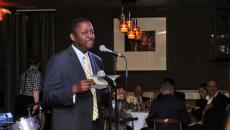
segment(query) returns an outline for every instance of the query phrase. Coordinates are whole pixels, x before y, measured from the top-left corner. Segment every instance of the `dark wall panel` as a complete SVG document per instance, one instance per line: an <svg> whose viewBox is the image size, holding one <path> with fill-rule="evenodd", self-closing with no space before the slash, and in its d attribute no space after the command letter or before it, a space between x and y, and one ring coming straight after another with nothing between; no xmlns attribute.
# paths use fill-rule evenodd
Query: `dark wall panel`
<svg viewBox="0 0 230 130"><path fill-rule="evenodd" d="M216 79L221 89L228 89L229 84L228 83L229 78L228 73L228 63L224 62L212 62L210 59L210 54L209 50L210 44L210 18L216 8L205 6L193 6L185 5L178 7L160 8L146 7L130 8L132 13L137 17L143 17L166 16L168 17L167 26L167 55L168 71L150 71L134 72L136 71L129 72L128 86L130 90L135 83L142 83L145 89L158 89L162 80L167 77L175 79L177 88L189 90L192 89L196 89L198 85L207 80ZM98 45L103 44L113 49L113 18L119 16L120 12L120 8L110 7L112 8L74 8L76 7L65 8L59 7L57 10L57 37L56 50L62 50L68 45L67 40L67 29L69 21L75 17L81 17L79 16L88 17L94 24L96 38L95 47L93 51L100 55L104 60L106 73L112 74L114 69L113 60L108 55L98 52ZM122 76L121 82L124 87L124 72L119 72Z"/></svg>

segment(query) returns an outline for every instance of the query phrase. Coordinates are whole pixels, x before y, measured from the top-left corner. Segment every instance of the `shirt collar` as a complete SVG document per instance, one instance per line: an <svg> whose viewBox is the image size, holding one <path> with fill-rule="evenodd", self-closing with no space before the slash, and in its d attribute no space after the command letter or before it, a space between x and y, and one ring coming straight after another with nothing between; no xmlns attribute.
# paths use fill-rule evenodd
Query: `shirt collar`
<svg viewBox="0 0 230 130"><path fill-rule="evenodd" d="M211 102L213 98L217 96L219 92L216 92L213 97L208 96L210 95L206 96L206 100L208 101L211 100Z"/></svg>
<svg viewBox="0 0 230 130"><path fill-rule="evenodd" d="M217 91L214 96L215 98L218 94L218 93Z"/></svg>
<svg viewBox="0 0 230 130"><path fill-rule="evenodd" d="M83 59L84 55L85 56L88 58L89 58L88 54L88 50L85 54L83 53L77 48L72 44L72 47L80 60Z"/></svg>

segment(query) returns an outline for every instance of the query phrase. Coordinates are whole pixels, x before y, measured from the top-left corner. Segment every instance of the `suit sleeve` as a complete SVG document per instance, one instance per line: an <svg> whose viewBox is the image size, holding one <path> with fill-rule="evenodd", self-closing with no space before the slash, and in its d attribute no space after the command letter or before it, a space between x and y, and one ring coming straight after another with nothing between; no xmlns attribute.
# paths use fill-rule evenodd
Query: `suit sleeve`
<svg viewBox="0 0 230 130"><path fill-rule="evenodd" d="M74 105L73 100L73 98L72 87L67 86L63 86L63 70L61 66L62 63L56 58L52 58L49 62L47 68L47 70L45 75L44 90L44 100L46 104L54 106L54 105L61 106L67 106Z"/></svg>
<svg viewBox="0 0 230 130"><path fill-rule="evenodd" d="M151 103L150 111L148 117L148 119L152 119L156 117L157 111L157 106L158 108L157 101L156 100Z"/></svg>

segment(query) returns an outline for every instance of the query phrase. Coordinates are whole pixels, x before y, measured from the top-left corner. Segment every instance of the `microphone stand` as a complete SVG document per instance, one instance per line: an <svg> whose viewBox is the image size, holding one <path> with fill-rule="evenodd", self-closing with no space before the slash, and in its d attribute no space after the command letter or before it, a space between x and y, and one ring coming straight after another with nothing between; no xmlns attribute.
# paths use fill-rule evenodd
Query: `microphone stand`
<svg viewBox="0 0 230 130"><path fill-rule="evenodd" d="M124 57L125 61L125 92L127 92L128 86L128 72L127 65L127 61L126 57ZM125 118L125 130L126 130L126 125L127 121ZM127 100L127 94L125 97L125 104Z"/></svg>
<svg viewBox="0 0 230 130"><path fill-rule="evenodd" d="M112 126L111 128L112 124L112 96L111 92L112 94L111 88L113 88L109 85L108 89L109 93L109 130L112 130Z"/></svg>
<svg viewBox="0 0 230 130"><path fill-rule="evenodd" d="M115 90L115 130L118 130L118 126L120 123L120 109L122 109L122 105L121 102L122 101L118 102L117 97L117 90ZM127 60L125 56L121 57L125 59L125 90L127 93L128 83L128 73L127 64ZM116 76L117 68L117 56L113 56L114 62L114 73ZM127 95L125 98L125 102L127 97ZM126 122L125 120L125 126L126 124ZM126 130L126 126L125 127L125 130ZM119 105L117 104L119 103ZM119 110L118 108L119 107Z"/></svg>
<svg viewBox="0 0 230 130"><path fill-rule="evenodd" d="M118 104L117 97L117 90L115 90L115 130L118 130L119 118ZM117 70L117 56L113 56L114 64L114 73L116 76Z"/></svg>
<svg viewBox="0 0 230 130"><path fill-rule="evenodd" d="M112 87L113 89L116 85L116 83L111 79L105 75L104 77L100 77L102 78L108 82L108 86L109 96L109 130L112 130L112 126L111 128L112 124Z"/></svg>

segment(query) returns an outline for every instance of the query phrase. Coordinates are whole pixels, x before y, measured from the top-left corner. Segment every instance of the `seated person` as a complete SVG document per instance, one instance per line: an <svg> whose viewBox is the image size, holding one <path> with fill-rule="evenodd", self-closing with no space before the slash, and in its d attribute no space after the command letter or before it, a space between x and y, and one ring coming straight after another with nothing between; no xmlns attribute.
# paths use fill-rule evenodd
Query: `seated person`
<svg viewBox="0 0 230 130"><path fill-rule="evenodd" d="M206 98L208 94L206 88L206 83L202 83L199 87L198 91L199 90L200 99L196 100L196 105L197 109L193 109L192 112L192 113L194 117L196 122L198 122L202 120L203 116L203 111L207 103L207 102Z"/></svg>
<svg viewBox="0 0 230 130"><path fill-rule="evenodd" d="M150 101L150 98L143 96L143 92L142 87L140 84L136 84L134 87L134 95L138 100L140 102L145 102Z"/></svg>
<svg viewBox="0 0 230 130"><path fill-rule="evenodd" d="M218 86L216 82L217 81L211 80L207 82L207 90L208 94L207 99L207 103L203 111L204 115L203 119L203 123L205 127L205 130L221 130L224 124L223 124L226 113L226 109L229 103L230 103L230 99L223 94L218 91Z"/></svg>
<svg viewBox="0 0 230 130"><path fill-rule="evenodd" d="M167 83L171 85L173 89L173 93L171 94L175 95L173 96L181 99L184 101L185 101L185 94L182 92L180 92L176 91L175 86L175 81L173 79L167 78L163 81L163 82ZM161 92L157 97L158 98L162 97L163 96Z"/></svg>
<svg viewBox="0 0 230 130"><path fill-rule="evenodd" d="M203 130L204 128L202 121L203 115L203 111L207 103L206 97L207 97L206 83L202 83L199 87L198 89L199 91L200 99L196 100L196 108L193 109L191 113L192 115L192 122L188 125L187 130Z"/></svg>
<svg viewBox="0 0 230 130"><path fill-rule="evenodd" d="M147 120L148 125L151 127L153 127L153 123L152 121L154 120L156 127L155 125L156 130L179 130L180 125L179 122L180 122L183 124L188 124L190 120L190 119L185 106L185 102L181 99L174 96L173 95L173 87L174 87L171 83L167 81L163 81L162 87L161 87L160 91L162 95L162 97L155 100L153 102L150 108L150 111ZM169 120L164 120L164 119L168 119Z"/></svg>

